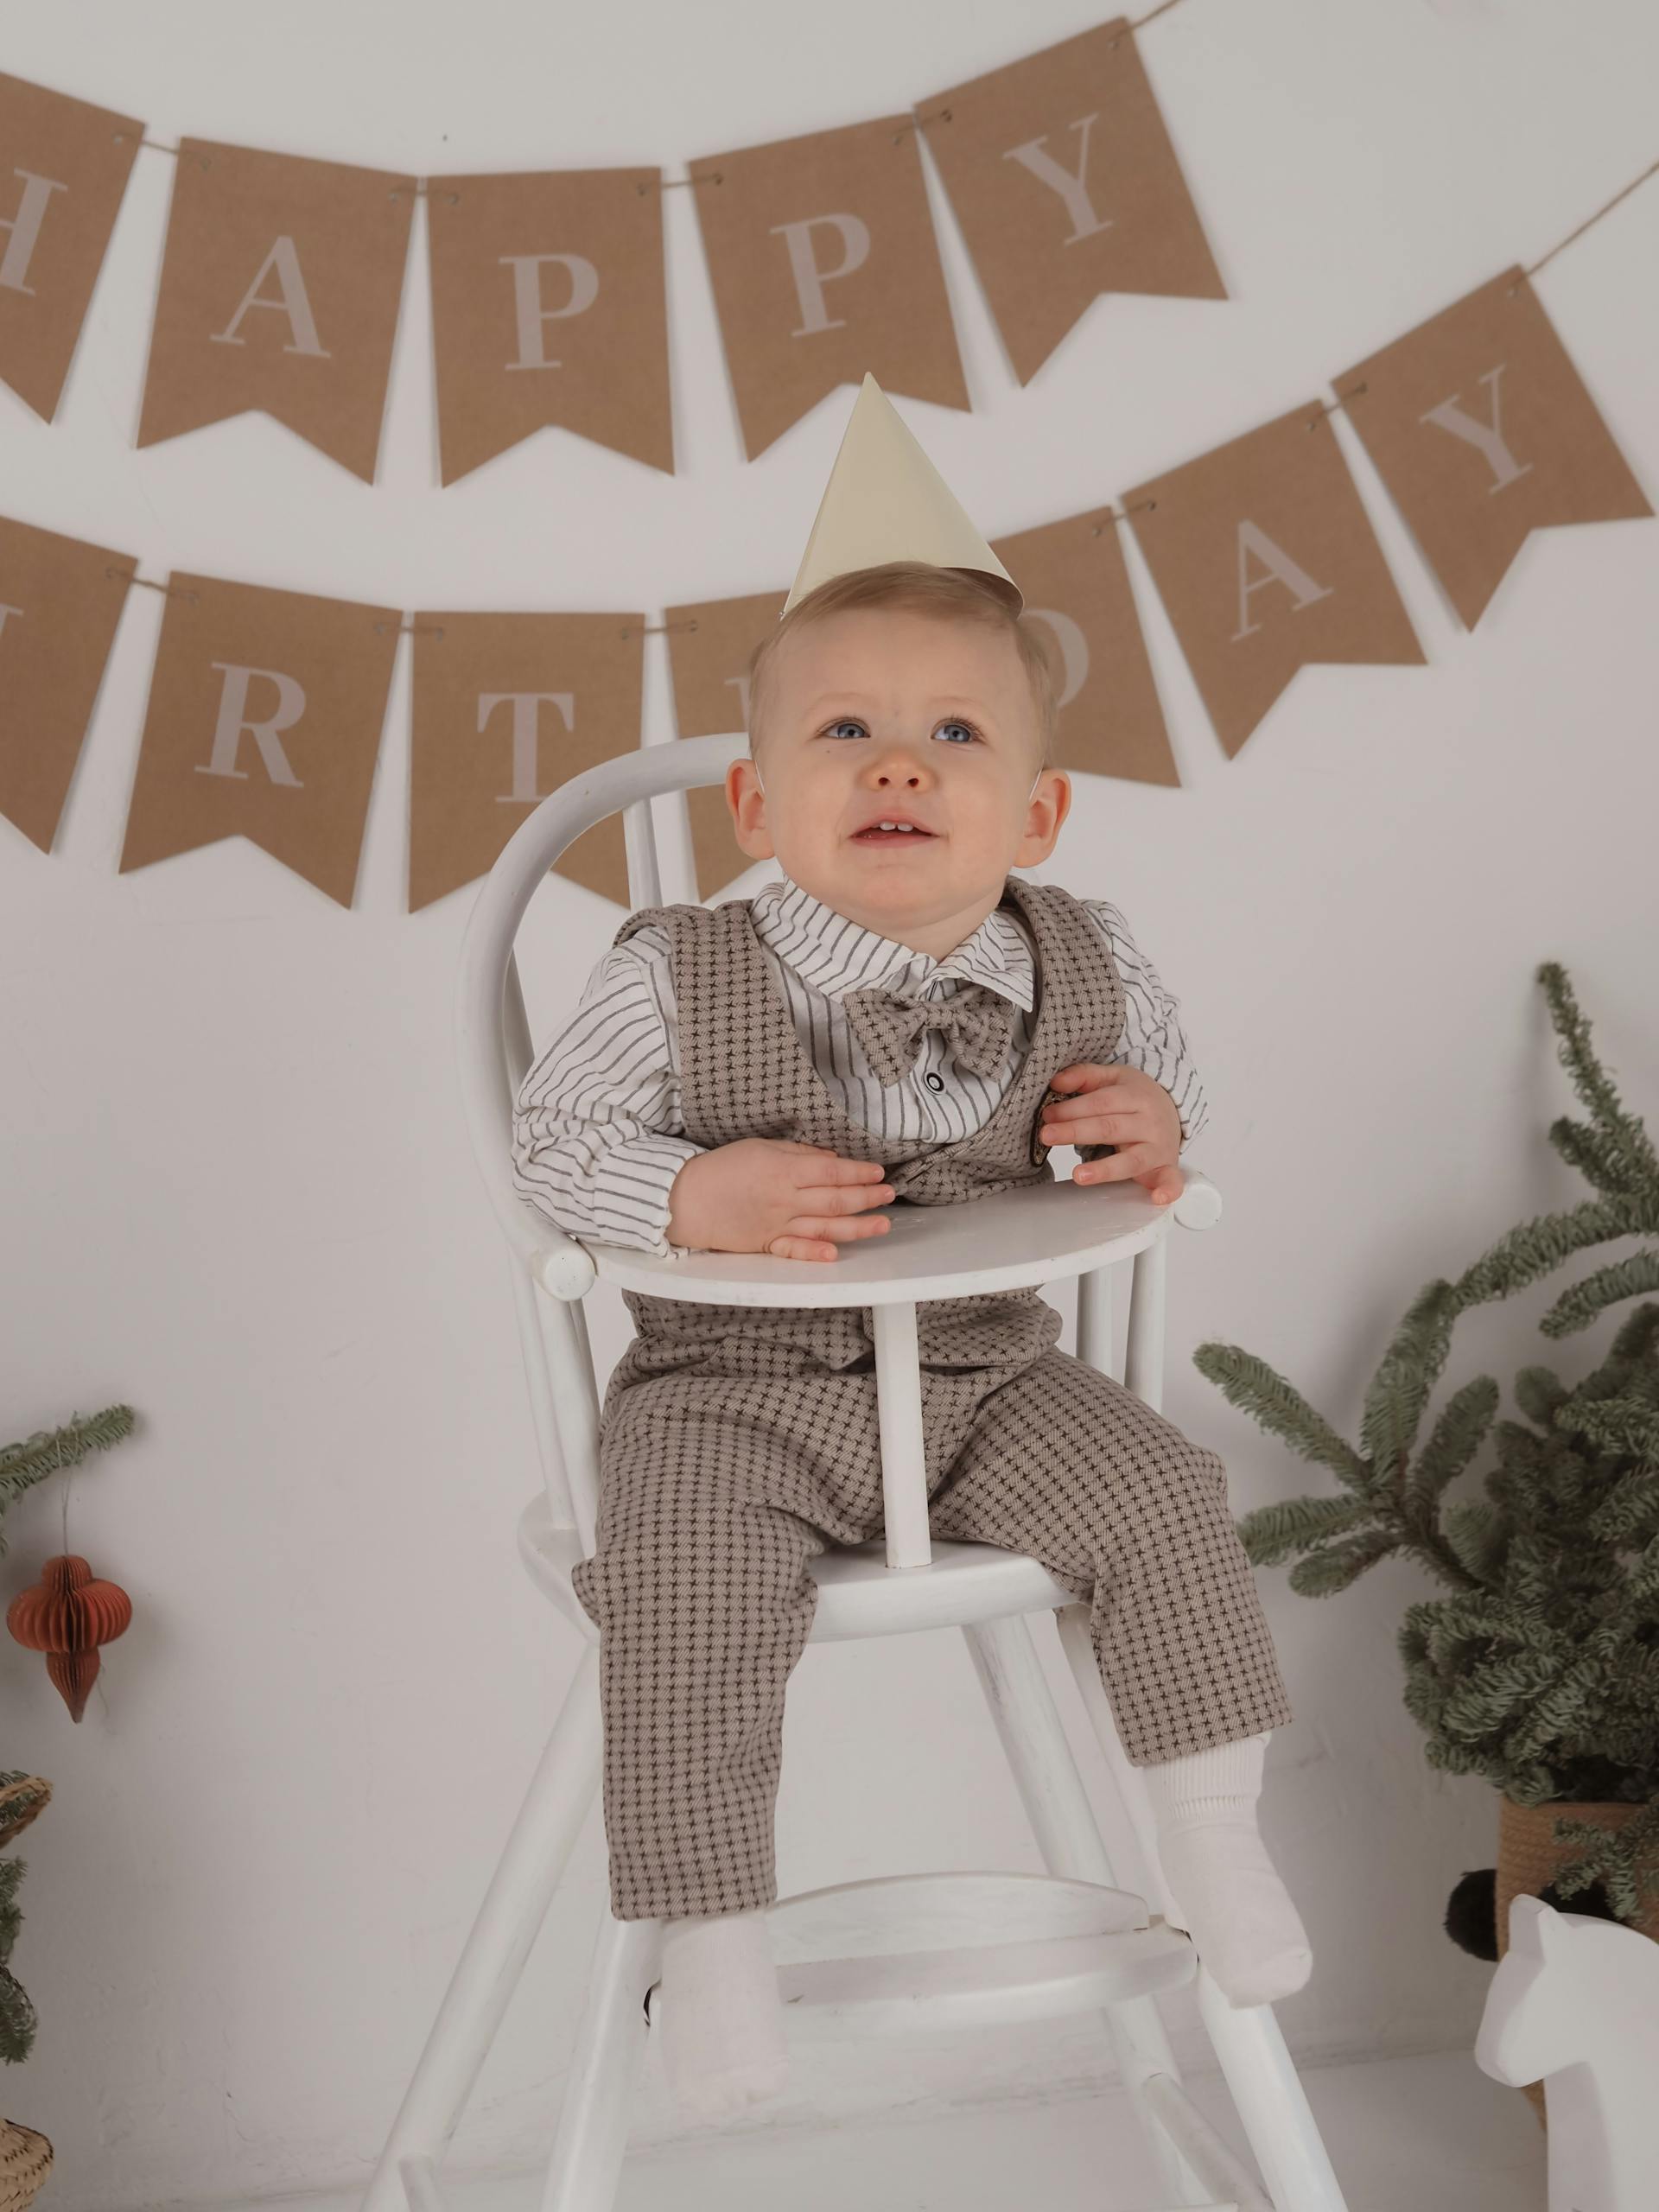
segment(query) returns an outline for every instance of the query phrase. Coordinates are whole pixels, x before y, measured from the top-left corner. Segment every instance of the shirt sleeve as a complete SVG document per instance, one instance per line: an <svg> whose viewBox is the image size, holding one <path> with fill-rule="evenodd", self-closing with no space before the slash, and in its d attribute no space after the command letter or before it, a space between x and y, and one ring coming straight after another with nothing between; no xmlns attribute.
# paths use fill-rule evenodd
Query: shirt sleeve
<svg viewBox="0 0 1659 2212"><path fill-rule="evenodd" d="M1209 1114L1206 1096L1179 1019L1179 1001L1166 988L1153 965L1135 943L1122 911L1108 901L1095 899L1082 901L1090 920L1104 939L1118 969L1125 995L1125 1020L1118 1046L1109 1057L1110 1063L1135 1065L1160 1084L1171 1096L1179 1116L1183 1149L1208 1122ZM1103 1146L1080 1148L1081 1156L1093 1159L1111 1148Z"/></svg>
<svg viewBox="0 0 1659 2212"><path fill-rule="evenodd" d="M512 1128L513 1185L520 1198L570 1235L635 1249L657 1257L676 1257L695 1248L671 1244L667 1236L671 1185L684 1162L705 1149L688 1141L681 1116L676 1013L667 935L649 924L608 952L590 975L575 1013L528 1070L515 1103Z"/></svg>

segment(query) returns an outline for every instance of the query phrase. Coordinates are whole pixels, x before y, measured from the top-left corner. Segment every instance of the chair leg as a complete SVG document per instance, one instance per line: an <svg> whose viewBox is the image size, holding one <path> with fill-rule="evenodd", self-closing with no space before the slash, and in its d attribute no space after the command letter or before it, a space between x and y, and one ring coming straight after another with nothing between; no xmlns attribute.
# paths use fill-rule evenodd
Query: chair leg
<svg viewBox="0 0 1659 2212"><path fill-rule="evenodd" d="M1342 2191L1271 2005L1235 2009L1201 1963L1197 1986L1200 2011L1256 2162L1267 2182L1276 2212L1347 2212Z"/></svg>
<svg viewBox="0 0 1659 2212"><path fill-rule="evenodd" d="M1196 1987L1200 2012L1247 2137L1278 2212L1345 2212L1344 2197L1271 2005L1234 2008L1200 1960ZM1167 1917L1174 1905L1158 1858L1155 1817L1143 1773L1127 1758L1101 1677L1090 1633L1090 1607L1080 1603L1056 1613L1061 1642L1088 1714L1141 1847L1149 1899Z"/></svg>
<svg viewBox="0 0 1659 2212"><path fill-rule="evenodd" d="M1025 1618L1016 1617L964 1626L963 1632L1046 1865L1057 1876L1119 1886ZM1156 1999L1149 1994L1114 2004L1103 2015L1121 2079L1128 2094L1163 2187L1176 2204L1198 2207L1213 2204L1214 2197L1170 2139L1147 2100L1146 2083L1157 2075L1181 2081Z"/></svg>
<svg viewBox="0 0 1659 2212"><path fill-rule="evenodd" d="M601 1738L595 1644L587 1644L442 2001L359 2211L400 2212L418 2202L399 2168L405 2158L435 2170L472 2091L591 1805L600 1777Z"/></svg>
<svg viewBox="0 0 1659 2212"><path fill-rule="evenodd" d="M619 1921L607 1910L598 1934L584 2014L577 2036L540 2212L611 2212L626 2151L631 2107L648 2036L647 1999L660 1968L662 1920Z"/></svg>

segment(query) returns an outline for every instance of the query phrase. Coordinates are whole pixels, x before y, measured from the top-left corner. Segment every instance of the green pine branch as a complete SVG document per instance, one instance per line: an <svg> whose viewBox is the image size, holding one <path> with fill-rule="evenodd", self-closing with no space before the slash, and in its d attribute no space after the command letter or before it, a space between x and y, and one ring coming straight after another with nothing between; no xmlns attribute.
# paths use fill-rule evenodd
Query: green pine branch
<svg viewBox="0 0 1659 2212"><path fill-rule="evenodd" d="M1590 1032L1559 963L1540 966L1560 1055L1589 1118L1556 1121L1550 1140L1595 1191L1583 1204L1519 1224L1457 1278L1426 1283L1402 1318L1363 1395L1357 1449L1267 1363L1237 1345L1205 1343L1193 1363L1263 1427L1337 1477L1341 1493L1283 1499L1246 1514L1236 1524L1253 1565L1288 1565L1290 1587L1310 1597L1334 1594L1384 1558L1412 1557L1445 1586L1446 1594L1407 1605L1398 1635L1405 1704L1423 1731L1428 1763L1448 1772L1478 1774L1516 1803L1623 1802L1646 1808L1615 1839L1581 1821L1557 1834L1584 1847L1558 1876L1566 1896L1601 1878L1614 1910L1627 1918L1638 1909L1636 1868L1649 1844L1659 1844L1659 1302L1645 1301L1624 1317L1599 1368L1573 1387L1540 1363L1522 1368L1512 1383L1518 1419L1500 1418L1497 1382L1479 1375L1454 1389L1420 1446L1419 1435L1461 1313L1513 1295L1598 1243L1659 1231L1659 1164L1641 1119L1627 1112L1592 1050ZM1560 1294L1539 1325L1545 1336L1564 1337L1626 1300L1659 1289L1659 1244L1598 1268Z"/></svg>

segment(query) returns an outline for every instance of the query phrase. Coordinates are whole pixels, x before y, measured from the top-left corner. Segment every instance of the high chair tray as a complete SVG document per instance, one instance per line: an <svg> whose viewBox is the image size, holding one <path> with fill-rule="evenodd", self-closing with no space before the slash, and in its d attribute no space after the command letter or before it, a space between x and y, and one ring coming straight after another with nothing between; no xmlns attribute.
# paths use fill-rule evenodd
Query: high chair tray
<svg viewBox="0 0 1659 2212"><path fill-rule="evenodd" d="M1195 1171L1186 1171L1186 1187L1173 1205L1158 1205L1136 1181L1077 1185L1069 1180L1004 1189L976 1199L934 1208L893 1201L885 1211L893 1225L884 1235L847 1242L832 1262L789 1261L757 1254L697 1251L660 1258L593 1239L579 1240L601 1279L636 1293L703 1303L813 1307L900 1304L1035 1286L1120 1262L1147 1248L1166 1231L1172 1217L1192 1227L1206 1226L1220 1209L1214 1186ZM545 1286L563 1296L562 1273L572 1255L568 1243L542 1262Z"/></svg>

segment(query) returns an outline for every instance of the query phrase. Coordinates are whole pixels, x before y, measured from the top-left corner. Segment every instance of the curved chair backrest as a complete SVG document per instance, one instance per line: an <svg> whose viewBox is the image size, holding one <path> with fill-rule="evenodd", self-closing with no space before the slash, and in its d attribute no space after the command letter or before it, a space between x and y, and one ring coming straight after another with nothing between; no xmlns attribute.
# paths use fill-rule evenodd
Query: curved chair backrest
<svg viewBox="0 0 1659 2212"><path fill-rule="evenodd" d="M728 763L747 754L748 737L739 732L639 747L570 778L539 803L509 840L482 884L462 938L457 982L454 1038L464 1113L475 1160L511 1251L520 1337L543 1468L556 1528L578 1525L560 1434L560 1422L588 1421L592 1408L573 1404L573 1385L584 1379L591 1397L593 1371L580 1300L541 1300L537 1273L563 1256L588 1267L580 1246L519 1197L511 1177L513 1103L534 1056L514 952L517 932L531 899L557 858L587 830L620 810L624 814L630 910L662 902L661 871L650 799L722 782ZM556 1410L541 1308L551 1306L560 1401Z"/></svg>

